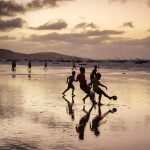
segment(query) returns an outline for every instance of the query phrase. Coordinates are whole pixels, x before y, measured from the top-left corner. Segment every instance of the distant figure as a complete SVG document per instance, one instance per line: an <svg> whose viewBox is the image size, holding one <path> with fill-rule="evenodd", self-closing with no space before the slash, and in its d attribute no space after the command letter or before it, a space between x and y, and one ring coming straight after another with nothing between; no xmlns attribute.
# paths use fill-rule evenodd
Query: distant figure
<svg viewBox="0 0 150 150"><path fill-rule="evenodd" d="M27 70L30 74L31 73L31 69L32 65L31 64L31 59L28 63L28 68Z"/></svg>
<svg viewBox="0 0 150 150"><path fill-rule="evenodd" d="M76 71L76 66L74 62L73 63L72 70L74 70L75 69Z"/></svg>
<svg viewBox="0 0 150 150"><path fill-rule="evenodd" d="M74 98L73 100L74 96L72 96L72 102L71 102L64 97L66 96L63 96L63 99L67 102L68 106L68 113L71 117L71 118L73 122L75 118L74 113L73 104L74 106Z"/></svg>
<svg viewBox="0 0 150 150"><path fill-rule="evenodd" d="M88 87L87 82L85 78L85 68L84 67L80 67L80 74L77 75L76 81L79 81L81 90L85 92L87 95L83 98L83 102L85 103L85 99L88 97L90 97L90 100L94 103L92 104L96 104L96 103L94 99L95 97L91 91L89 85Z"/></svg>
<svg viewBox="0 0 150 150"><path fill-rule="evenodd" d="M100 135L99 126L105 123L107 122L102 120L105 118L103 117L106 117L109 113L113 113L117 111L116 107L115 109L114 107L111 111L111 109L106 112L102 115L101 110L101 106L99 106L98 109L98 115L96 115L92 121L92 123L90 123L90 127L91 131L93 131L95 135L95 136L99 136Z"/></svg>
<svg viewBox="0 0 150 150"><path fill-rule="evenodd" d="M65 95L65 94L71 87L72 91L72 96L75 96L74 93L75 88L73 84L73 83L75 80L75 71L72 71L72 75L67 78L67 82L66 82L68 85L67 89L61 94Z"/></svg>
<svg viewBox="0 0 150 150"><path fill-rule="evenodd" d="M96 92L99 96L99 103L97 104L101 105L101 99L102 95L103 95L109 99L112 100L110 99L115 99L113 98L117 96L111 96L111 97L106 94L99 86L105 87L107 91L107 87L105 85L101 84L99 80L100 80L101 76L100 72L99 74L98 72L93 79L92 81L93 87L93 91Z"/></svg>
<svg viewBox="0 0 150 150"><path fill-rule="evenodd" d="M47 61L45 61L44 68L44 69L46 72L48 68L46 67L48 66Z"/></svg>
<svg viewBox="0 0 150 150"><path fill-rule="evenodd" d="M12 62L12 69L11 69L13 72L16 71L16 61L14 59Z"/></svg>
<svg viewBox="0 0 150 150"><path fill-rule="evenodd" d="M79 138L80 140L84 140L84 133L87 122L88 123L90 116L90 114L94 106L93 104L88 112L85 110L85 106L84 105L83 110L86 114L82 117L81 118L79 122L79 125L76 126L76 132L79 133Z"/></svg>

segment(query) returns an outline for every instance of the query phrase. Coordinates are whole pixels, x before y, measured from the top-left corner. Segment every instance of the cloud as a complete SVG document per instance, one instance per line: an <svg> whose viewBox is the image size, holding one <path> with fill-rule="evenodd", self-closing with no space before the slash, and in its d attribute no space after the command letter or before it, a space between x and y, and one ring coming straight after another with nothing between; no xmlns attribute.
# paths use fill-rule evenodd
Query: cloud
<svg viewBox="0 0 150 150"><path fill-rule="evenodd" d="M13 29L20 28L22 28L27 24L26 21L20 18L14 18L16 19L4 20L0 19L0 31L9 31Z"/></svg>
<svg viewBox="0 0 150 150"><path fill-rule="evenodd" d="M123 31L107 30L100 31L98 30L92 31L94 30L90 30L86 32L76 33L62 33L64 34L54 32L52 33L47 34L43 35L32 35L32 36L28 38L24 38L23 40L29 42L41 42L39 43L48 42L55 42L59 43L60 42L64 42L70 44L70 43L79 44L87 44L89 45L98 44L109 41L113 38L110 37L110 35L116 35L125 33Z"/></svg>
<svg viewBox="0 0 150 150"><path fill-rule="evenodd" d="M69 1L74 1L72 0L31 0L31 2L23 3L17 3L17 1L15 0L11 0L5 1L7 0L1 0L0 3L0 16L16 16L17 14L24 13L28 11L41 9L45 7L58 7L61 3Z"/></svg>
<svg viewBox="0 0 150 150"><path fill-rule="evenodd" d="M123 22L123 27L127 27L134 28L133 23L131 22L125 22L124 24Z"/></svg>
<svg viewBox="0 0 150 150"><path fill-rule="evenodd" d="M36 27L30 27L30 29L39 30L59 30L63 29L67 27L67 23L64 21L60 19L61 20L59 20L56 22L50 23L52 22L47 22L46 24Z"/></svg>
<svg viewBox="0 0 150 150"><path fill-rule="evenodd" d="M13 40L17 38L14 37L4 36L0 36L0 40Z"/></svg>
<svg viewBox="0 0 150 150"><path fill-rule="evenodd" d="M82 29L91 28L96 29L97 27L98 26L93 23L89 23L84 22L77 24L75 27L75 29Z"/></svg>
<svg viewBox="0 0 150 150"><path fill-rule="evenodd" d="M109 2L118 2L123 3L123 4L127 2L132 2L130 1L135 2L139 2L147 4L149 7L150 5L150 0L109 0Z"/></svg>
<svg viewBox="0 0 150 150"><path fill-rule="evenodd" d="M10 1L2 0L0 2L0 16L14 16L18 13L24 13L25 11L25 7L23 5L19 4L18 4L14 1L12 1L8 0Z"/></svg>
<svg viewBox="0 0 150 150"><path fill-rule="evenodd" d="M97 36L110 35L115 35L122 34L125 32L123 31L109 30L101 30L103 31L97 30L90 30L86 32L86 35L91 36Z"/></svg>
<svg viewBox="0 0 150 150"><path fill-rule="evenodd" d="M54 7L59 6L60 3L68 1L73 1L71 0L32 0L31 2L27 3L26 7L29 9L39 9L45 7Z"/></svg>
<svg viewBox="0 0 150 150"><path fill-rule="evenodd" d="M100 42L107 40L105 39L109 39L109 37L108 36L96 37L92 38L88 37L85 33L66 33L62 34L54 32L52 33L51 33L43 35L32 35L32 36L28 38L24 38L24 41L33 42L42 42L40 43L47 42L55 42L59 43L60 42L71 43L82 44L80 43L85 44L95 44L102 43Z"/></svg>

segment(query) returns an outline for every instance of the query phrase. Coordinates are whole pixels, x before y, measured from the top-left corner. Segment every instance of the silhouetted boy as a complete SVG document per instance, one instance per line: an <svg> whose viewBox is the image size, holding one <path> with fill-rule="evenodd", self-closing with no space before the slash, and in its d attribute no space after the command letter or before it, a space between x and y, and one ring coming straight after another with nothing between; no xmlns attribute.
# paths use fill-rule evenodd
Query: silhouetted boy
<svg viewBox="0 0 150 150"><path fill-rule="evenodd" d="M68 85L67 89L61 94L65 95L65 94L71 87L72 91L72 95L75 96L74 93L75 88L73 84L73 83L75 80L75 71L72 71L72 75L67 78L67 82L65 82L69 84Z"/></svg>
<svg viewBox="0 0 150 150"><path fill-rule="evenodd" d="M83 102L85 103L85 99L88 97L90 97L90 100L94 103L92 104L96 104L96 103L94 99L95 97L91 91L89 86L88 86L87 82L85 78L85 68L84 67L80 67L80 74L77 75L76 81L79 81L81 90L85 92L87 95L83 98Z"/></svg>
<svg viewBox="0 0 150 150"><path fill-rule="evenodd" d="M93 79L92 81L93 87L93 91L97 93L99 96L99 105L101 105L101 99L102 95L103 95L109 99L110 99L110 100L114 98L116 96L111 96L111 97L104 92L99 86L105 87L107 91L107 87L105 85L101 84L99 80L100 80L101 76L100 72L99 74L98 72Z"/></svg>

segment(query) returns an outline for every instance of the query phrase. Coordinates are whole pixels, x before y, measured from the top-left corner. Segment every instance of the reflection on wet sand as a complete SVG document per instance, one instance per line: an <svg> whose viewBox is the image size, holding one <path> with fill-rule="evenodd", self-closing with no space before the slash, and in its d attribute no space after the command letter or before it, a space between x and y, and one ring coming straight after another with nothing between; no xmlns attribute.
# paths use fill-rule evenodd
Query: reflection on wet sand
<svg viewBox="0 0 150 150"><path fill-rule="evenodd" d="M137 149L141 150L149 148L149 133L150 129L149 122L150 106L149 99L150 93L149 89L150 85L149 80L150 80L150 76L146 74L138 74L129 71L126 75L119 73L116 74L116 70L112 73L113 70L101 70L102 74L104 74L104 82L109 86L108 93L116 93L118 97L118 101L107 101L103 96L103 101L104 105L99 107L96 104L94 108L89 100L86 104L84 108L82 98L84 94L77 83L74 83L76 90L75 89L76 97L71 97L69 92L63 99L61 93L65 87L64 82L66 79L66 75L70 73L71 68L51 67L47 70L46 75L42 67L43 75L39 67L32 69L32 74L28 74L26 70L26 66L17 66L17 71L12 73L17 76L14 78L10 72L10 68L6 70L7 66L0 68L0 145L0 150L43 150L58 149L63 150L68 149L77 150L75 149L86 150L92 149L97 150L101 149L110 150L110 149L115 150ZM87 70L86 75L89 76L91 71L91 68ZM114 106L117 109L118 113L112 113L115 112Z"/></svg>
<svg viewBox="0 0 150 150"><path fill-rule="evenodd" d="M104 122L103 120L109 113L113 113L117 111L117 109L116 108L110 109L106 112L103 114L101 112L101 106L98 106L98 114L92 119L92 123L90 123L90 127L91 131L93 131L95 135L95 136L99 136L100 135L99 126L101 126L101 125L106 123L106 119Z"/></svg>
<svg viewBox="0 0 150 150"><path fill-rule="evenodd" d="M72 102L71 102L64 97L66 96L63 96L63 98L67 103L68 104L67 111L70 116L71 116L72 121L75 119L74 108L73 109L74 101L74 96L72 96Z"/></svg>
<svg viewBox="0 0 150 150"><path fill-rule="evenodd" d="M94 105L92 105L90 109L88 110L90 111L86 111L85 109L85 105L83 108L84 113L85 111L85 115L81 117L79 123L76 127L76 131L79 135L79 139L82 140L84 140L84 133L87 122L88 123L92 109L93 109Z"/></svg>

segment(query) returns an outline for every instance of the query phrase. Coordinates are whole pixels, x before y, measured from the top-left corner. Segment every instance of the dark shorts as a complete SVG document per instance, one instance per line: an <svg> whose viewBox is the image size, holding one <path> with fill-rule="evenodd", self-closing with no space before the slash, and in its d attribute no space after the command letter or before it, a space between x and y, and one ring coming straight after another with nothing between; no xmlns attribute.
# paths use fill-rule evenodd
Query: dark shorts
<svg viewBox="0 0 150 150"><path fill-rule="evenodd" d="M103 92L103 90L99 88L95 89L94 92L96 92L98 94L102 94Z"/></svg>
<svg viewBox="0 0 150 150"><path fill-rule="evenodd" d="M90 87L86 84L82 85L80 85L80 87L85 93L90 94Z"/></svg>
<svg viewBox="0 0 150 150"><path fill-rule="evenodd" d="M74 89L75 88L73 84L68 84L68 88L70 89L70 88Z"/></svg>

